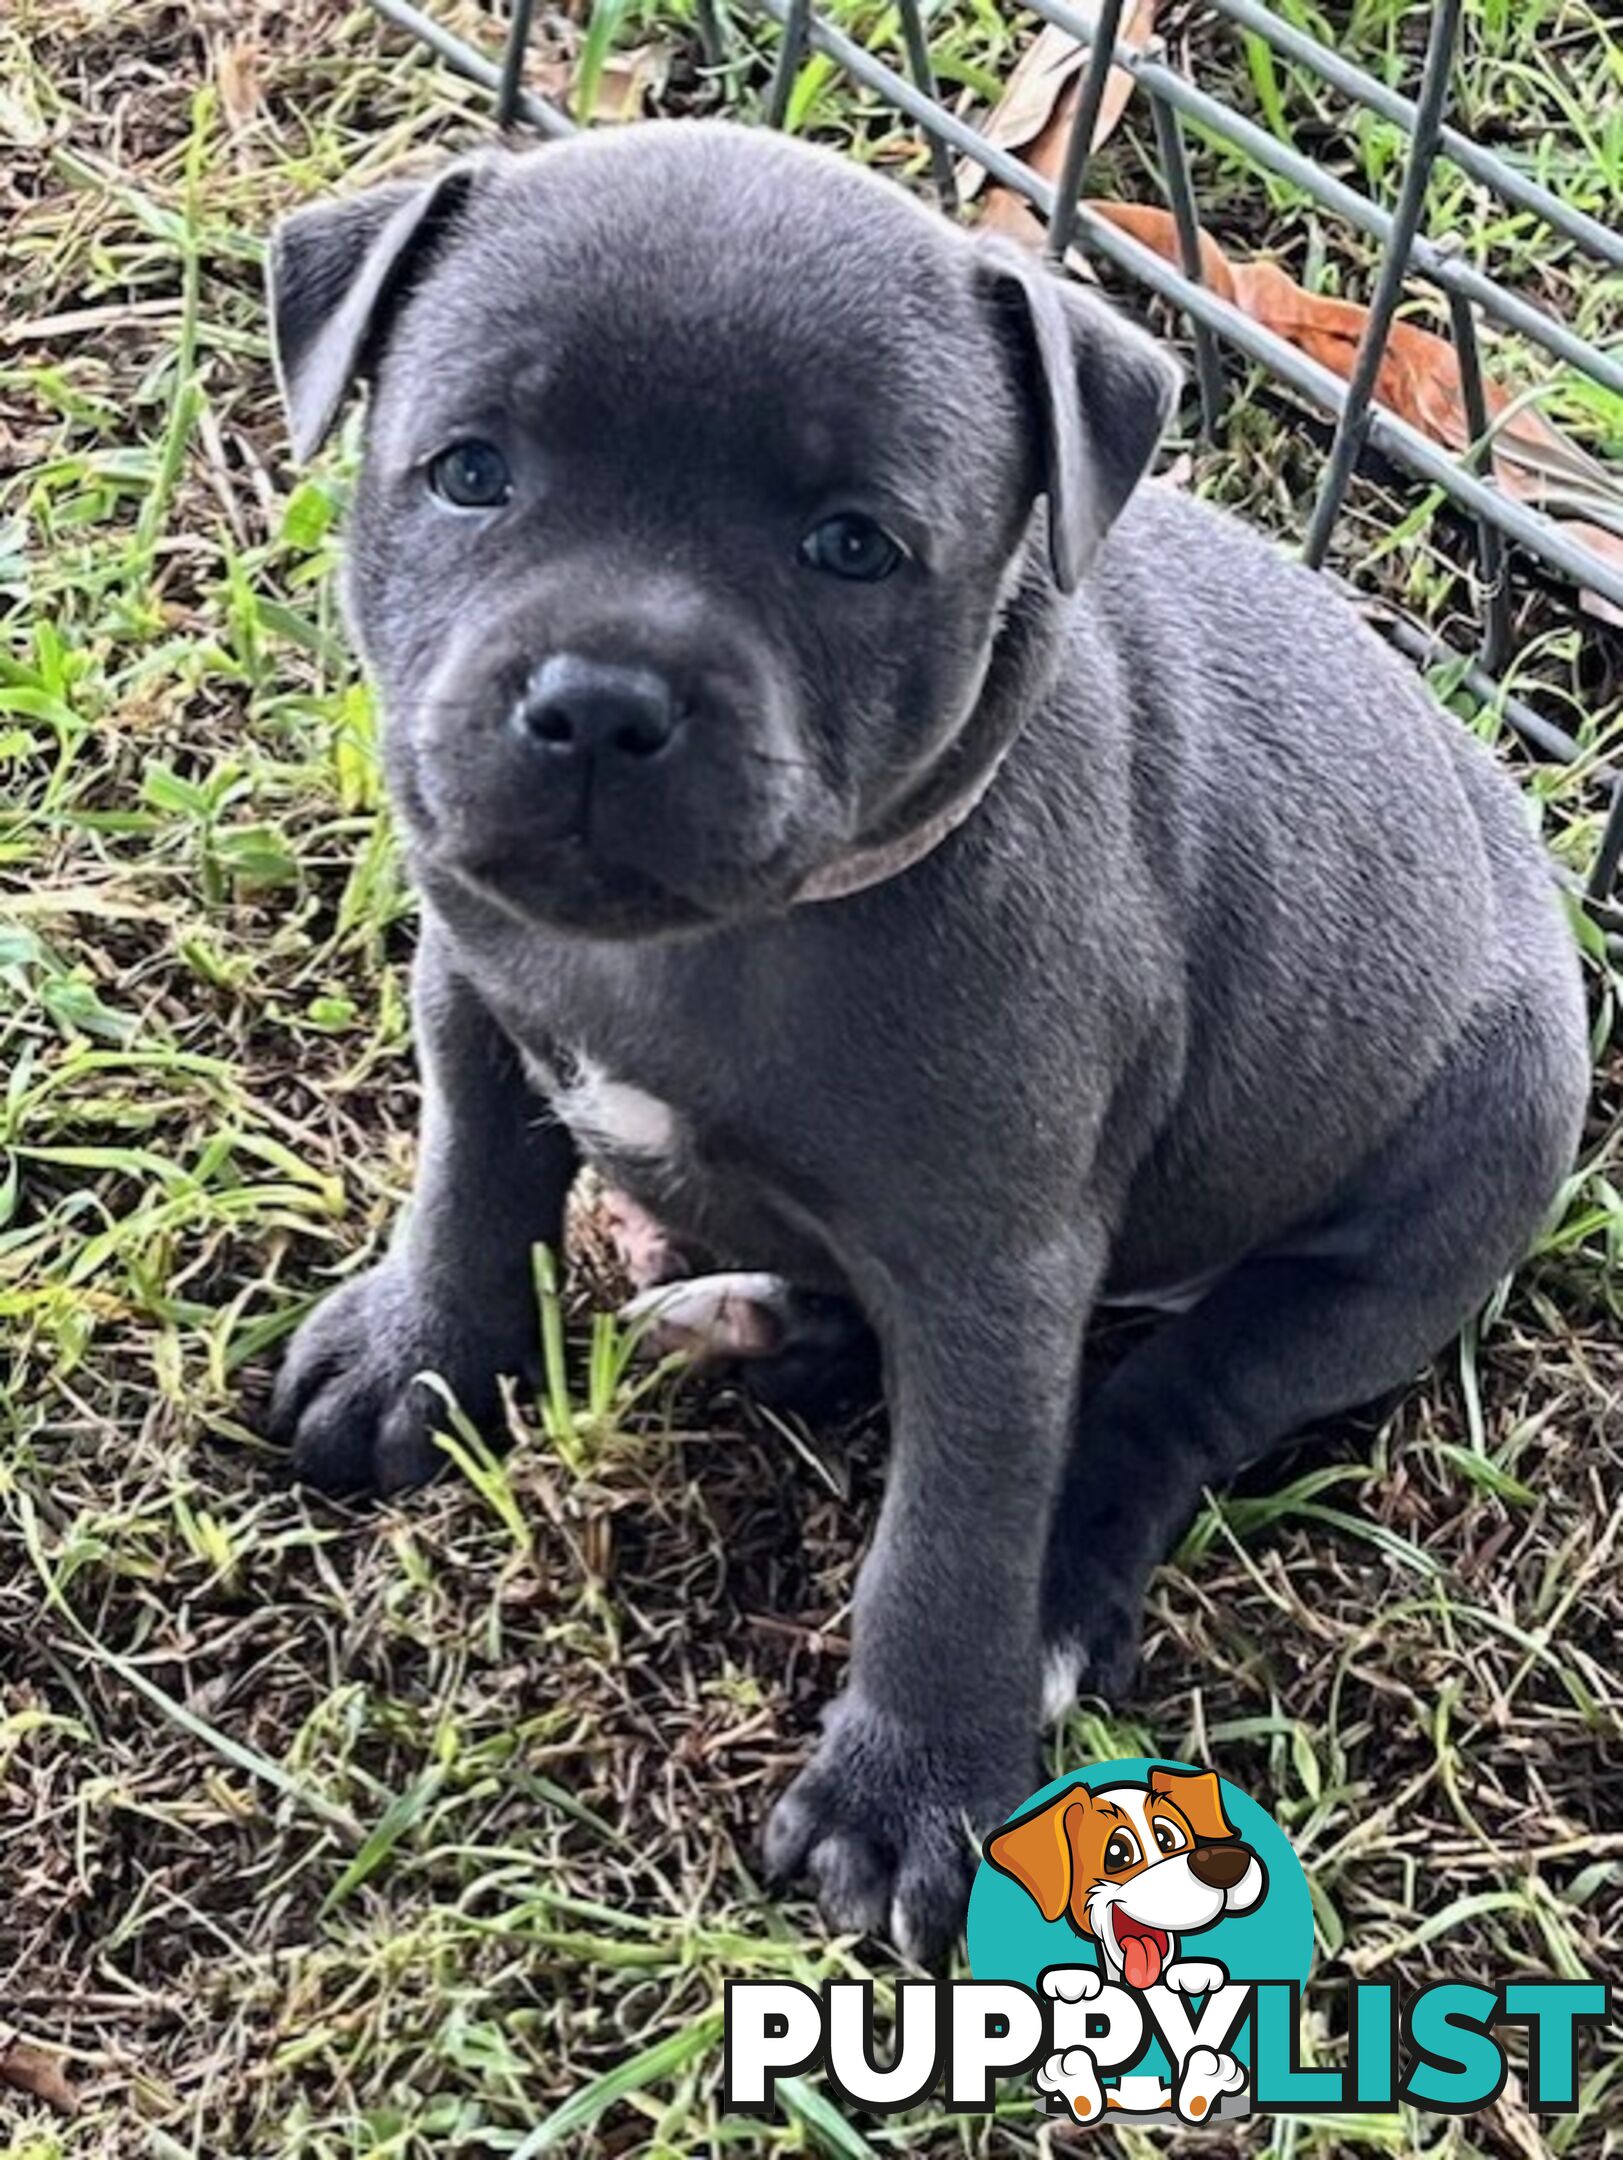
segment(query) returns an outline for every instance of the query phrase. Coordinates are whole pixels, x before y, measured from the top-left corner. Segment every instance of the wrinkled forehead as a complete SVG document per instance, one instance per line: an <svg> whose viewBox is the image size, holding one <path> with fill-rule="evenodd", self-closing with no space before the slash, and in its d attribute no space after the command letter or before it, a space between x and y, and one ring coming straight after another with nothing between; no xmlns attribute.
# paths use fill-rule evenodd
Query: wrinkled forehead
<svg viewBox="0 0 1623 2160"><path fill-rule="evenodd" d="M700 158L581 159L544 151L470 205L400 325L409 391L398 420L427 430L497 412L558 448L620 442L644 459L791 468L807 486L844 477L851 465L927 469L952 454L974 456L974 424L1003 394L997 340L970 273L969 248L886 184L850 181L830 167Z"/></svg>

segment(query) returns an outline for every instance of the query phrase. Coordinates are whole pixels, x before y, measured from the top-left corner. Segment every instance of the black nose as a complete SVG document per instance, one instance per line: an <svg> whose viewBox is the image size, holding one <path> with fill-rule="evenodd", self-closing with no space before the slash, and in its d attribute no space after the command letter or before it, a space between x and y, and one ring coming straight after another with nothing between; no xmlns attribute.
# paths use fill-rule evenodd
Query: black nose
<svg viewBox="0 0 1623 2160"><path fill-rule="evenodd" d="M650 758L671 740L681 713L670 683L651 669L600 662L567 653L550 656L533 671L513 715L517 726L536 745L559 756Z"/></svg>
<svg viewBox="0 0 1623 2160"><path fill-rule="evenodd" d="M1225 1890L1235 1887L1245 1874L1252 1858L1251 1850L1243 1844L1235 1843L1194 1849L1189 1862L1191 1871L1199 1882L1210 1888Z"/></svg>

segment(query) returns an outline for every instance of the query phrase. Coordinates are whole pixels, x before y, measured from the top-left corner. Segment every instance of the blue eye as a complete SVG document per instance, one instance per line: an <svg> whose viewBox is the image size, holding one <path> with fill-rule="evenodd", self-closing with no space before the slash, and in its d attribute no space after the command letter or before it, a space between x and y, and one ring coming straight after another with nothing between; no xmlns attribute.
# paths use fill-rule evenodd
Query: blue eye
<svg viewBox="0 0 1623 2160"><path fill-rule="evenodd" d="M875 520L861 513L847 512L830 517L814 528L801 543L802 558L816 569L854 582L877 582L892 574L903 558L904 550Z"/></svg>
<svg viewBox="0 0 1623 2160"><path fill-rule="evenodd" d="M427 474L430 487L443 501L460 509L491 509L505 504L512 495L512 482L507 462L499 449L484 440L471 439L456 443L440 453L429 463Z"/></svg>

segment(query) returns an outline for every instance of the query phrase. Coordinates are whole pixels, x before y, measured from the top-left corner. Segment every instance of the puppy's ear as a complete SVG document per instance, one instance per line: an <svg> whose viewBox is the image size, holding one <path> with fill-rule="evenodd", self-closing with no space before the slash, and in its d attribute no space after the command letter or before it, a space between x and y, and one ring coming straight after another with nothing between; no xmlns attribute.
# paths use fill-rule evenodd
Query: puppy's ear
<svg viewBox="0 0 1623 2160"><path fill-rule="evenodd" d="M1048 1922L1059 1918L1069 1903L1074 1881L1073 1817L1079 1822L1094 1806L1092 1795L1084 1788L1073 1788L1037 1810L999 1829L985 1845L985 1857L1028 1892Z"/></svg>
<svg viewBox="0 0 1623 2160"><path fill-rule="evenodd" d="M282 222L272 237L266 269L276 374L297 458L311 457L331 431L351 387L374 367L392 314L410 276L467 195L476 177L477 162L469 159L432 178L384 183L353 196L300 209Z"/></svg>
<svg viewBox="0 0 1623 2160"><path fill-rule="evenodd" d="M1003 310L1012 310L1039 437L1053 574L1062 592L1074 592L1094 551L1147 469L1175 404L1181 379L1176 363L1155 342L1092 293L1000 242L987 249Z"/></svg>
<svg viewBox="0 0 1623 2160"><path fill-rule="evenodd" d="M1234 1839L1239 1835L1224 1813L1218 1776L1210 1771L1190 1773L1157 1768L1151 1770L1148 1783L1152 1794L1171 1800L1189 1824L1198 1844Z"/></svg>

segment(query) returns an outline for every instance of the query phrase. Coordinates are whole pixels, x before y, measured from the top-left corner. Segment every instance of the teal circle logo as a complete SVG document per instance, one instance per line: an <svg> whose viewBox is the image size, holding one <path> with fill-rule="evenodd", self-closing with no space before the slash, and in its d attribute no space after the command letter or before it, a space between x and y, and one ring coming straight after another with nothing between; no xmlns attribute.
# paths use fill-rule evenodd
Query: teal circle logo
<svg viewBox="0 0 1623 2160"><path fill-rule="evenodd" d="M1310 1888L1288 1840L1264 1808L1209 1769L1138 1757L1093 1765L1047 1784L988 1838L972 1890L967 1923L968 1960L975 1980L1011 1980L1040 1993L1052 2013L1054 2046L1035 2077L1052 2110L1078 2120L1192 2126L1249 2112L1251 1990L1256 1983L1303 1984L1308 1976L1314 1936Z"/></svg>

